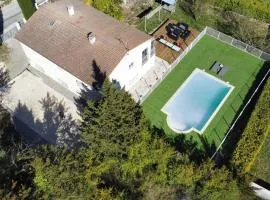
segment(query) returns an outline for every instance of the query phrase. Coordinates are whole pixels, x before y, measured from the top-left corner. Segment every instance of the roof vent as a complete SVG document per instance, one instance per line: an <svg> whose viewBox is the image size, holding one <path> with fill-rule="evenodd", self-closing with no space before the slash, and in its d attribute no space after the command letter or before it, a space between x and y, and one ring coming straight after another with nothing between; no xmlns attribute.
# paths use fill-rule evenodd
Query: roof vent
<svg viewBox="0 0 270 200"><path fill-rule="evenodd" d="M90 44L94 44L96 40L96 37L93 32L90 32L88 35L88 39Z"/></svg>
<svg viewBox="0 0 270 200"><path fill-rule="evenodd" d="M67 5L67 8L69 16L73 16L75 14L74 10L74 6L73 5L69 5L68 7Z"/></svg>

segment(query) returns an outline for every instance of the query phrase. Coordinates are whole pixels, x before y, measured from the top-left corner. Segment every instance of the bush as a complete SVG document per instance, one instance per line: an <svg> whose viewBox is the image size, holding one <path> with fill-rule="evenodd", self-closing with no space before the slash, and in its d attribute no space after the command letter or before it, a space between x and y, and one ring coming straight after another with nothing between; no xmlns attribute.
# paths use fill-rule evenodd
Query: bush
<svg viewBox="0 0 270 200"><path fill-rule="evenodd" d="M121 2L117 0L84 0L84 3L89 6L91 5L98 10L102 11L104 13L109 15L114 18L118 20L122 20L123 18L123 14L122 9L120 5Z"/></svg>
<svg viewBox="0 0 270 200"><path fill-rule="evenodd" d="M244 170L244 172L248 172L257 155L260 150L269 131L270 117L270 78L266 84L259 98L254 110L240 139L238 143L235 151L233 154L232 160L234 164Z"/></svg>
<svg viewBox="0 0 270 200"><path fill-rule="evenodd" d="M256 0L229 0L231 1L225 0L210 0L214 5L224 8L225 10L229 10L233 11L246 15L259 19L263 20L267 22L270 22L270 3L266 1Z"/></svg>
<svg viewBox="0 0 270 200"><path fill-rule="evenodd" d="M28 20L33 14L36 10L35 8L32 0L17 0L19 5L26 20Z"/></svg>

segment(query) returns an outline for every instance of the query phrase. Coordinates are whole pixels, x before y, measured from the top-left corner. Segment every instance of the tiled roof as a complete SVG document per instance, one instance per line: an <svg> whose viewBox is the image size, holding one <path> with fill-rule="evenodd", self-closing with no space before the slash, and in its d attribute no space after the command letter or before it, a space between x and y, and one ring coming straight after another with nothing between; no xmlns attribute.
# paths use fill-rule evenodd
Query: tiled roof
<svg viewBox="0 0 270 200"><path fill-rule="evenodd" d="M53 62L86 83L91 84L92 80L92 63L95 61L102 71L109 75L118 64L127 52L145 41L150 39L150 36L136 29L117 21L111 17L104 14L91 7L85 6L82 2L74 0L64 0L46 5L39 9L28 21L16 35L17 39L29 47ZM89 44L87 36L90 32L94 33L97 41L93 44ZM68 16L67 6L73 4L76 15Z"/></svg>

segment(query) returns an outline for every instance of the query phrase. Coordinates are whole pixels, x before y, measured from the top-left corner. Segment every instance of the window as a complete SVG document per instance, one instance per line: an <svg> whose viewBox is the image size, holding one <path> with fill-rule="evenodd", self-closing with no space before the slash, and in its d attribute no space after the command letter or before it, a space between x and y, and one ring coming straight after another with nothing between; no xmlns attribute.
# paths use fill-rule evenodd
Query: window
<svg viewBox="0 0 270 200"><path fill-rule="evenodd" d="M143 65L147 62L148 58L148 50L147 47L144 51L143 49L142 56L142 65Z"/></svg>
<svg viewBox="0 0 270 200"><path fill-rule="evenodd" d="M129 64L129 69L132 69L134 65L134 62L133 62Z"/></svg>
<svg viewBox="0 0 270 200"><path fill-rule="evenodd" d="M151 58L155 53L155 40L152 40L151 45Z"/></svg>

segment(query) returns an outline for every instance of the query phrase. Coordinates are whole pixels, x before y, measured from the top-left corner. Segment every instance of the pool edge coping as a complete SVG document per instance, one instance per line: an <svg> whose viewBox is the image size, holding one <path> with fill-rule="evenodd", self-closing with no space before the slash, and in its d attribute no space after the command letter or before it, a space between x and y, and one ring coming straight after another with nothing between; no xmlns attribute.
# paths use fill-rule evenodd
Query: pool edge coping
<svg viewBox="0 0 270 200"><path fill-rule="evenodd" d="M195 68L189 76L180 86L174 93L166 103L161 109L162 112L166 114L166 119L168 127L174 131L174 132L182 134L186 134L191 132L194 131L199 134L202 135L208 126L212 121L213 119L224 104L234 89L236 87L227 82L222 80L213 75L210 74L205 71L205 69L201 69L197 67L198 68ZM201 130L201 131L193 127L185 131L180 131L170 127L167 120L170 115L169 113L165 111L165 109L175 98L178 93L189 81L197 72L203 73L213 79L229 87L230 87L230 89L219 104L214 111L211 116L207 121Z"/></svg>

